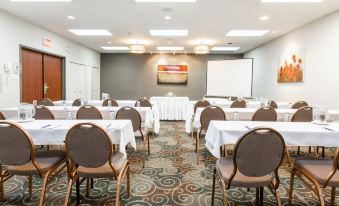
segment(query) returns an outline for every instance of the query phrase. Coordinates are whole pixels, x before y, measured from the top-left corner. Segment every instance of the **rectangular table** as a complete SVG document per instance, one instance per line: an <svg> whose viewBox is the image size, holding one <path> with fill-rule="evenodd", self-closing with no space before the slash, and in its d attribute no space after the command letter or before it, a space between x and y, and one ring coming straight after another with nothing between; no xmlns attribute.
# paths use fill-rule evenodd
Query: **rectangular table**
<svg viewBox="0 0 339 206"><path fill-rule="evenodd" d="M125 147L129 144L134 148L136 148L136 144L132 124L130 120L92 120L88 121L84 120L36 120L28 122L22 123L18 123L14 120L9 120L9 122L14 122L16 123L26 130L31 137L34 145L58 145L63 144L67 133L70 128L79 123L85 122L89 122L94 123L98 125L104 129L110 137L113 144L119 144L119 151L124 154L126 154Z"/></svg>
<svg viewBox="0 0 339 206"><path fill-rule="evenodd" d="M339 123L331 123L327 125L319 125L311 123L301 122L265 122L243 121L211 121L205 137L206 141L206 146L213 156L220 158L220 146L225 145L234 145L241 136L251 128L252 129L256 127L267 127L272 128L278 131L283 137L287 146L314 146L335 147L339 147Z"/></svg>
<svg viewBox="0 0 339 206"><path fill-rule="evenodd" d="M160 96L158 97L151 97L150 100L157 103L156 106L158 108L160 121L161 120L185 120L186 118L186 113L187 103L189 102L189 98L187 97L170 97Z"/></svg>
<svg viewBox="0 0 339 206"><path fill-rule="evenodd" d="M238 120L243 121L249 121L251 120L253 115L257 110L257 108L229 108L225 107L227 108L221 108L224 110L226 117L227 120L234 120L234 113L237 112L238 114ZM288 114L288 118L290 121L293 115L297 110L295 109L276 109L277 115L277 121L284 121L284 116ZM199 107L196 111L193 121L193 127L196 128L200 128L200 118L201 114L204 109L204 108ZM329 118L330 121L338 121L339 119L339 111L337 110L328 110ZM188 121L186 121L186 131L188 134L191 130L191 119Z"/></svg>
<svg viewBox="0 0 339 206"><path fill-rule="evenodd" d="M145 128L152 129L154 128L154 133L159 133L160 127L160 121L157 115L154 115L153 109L146 107L134 107L139 113L143 122L143 125ZM76 115L78 110L80 107L67 106L48 106L47 108L51 110L56 119L66 119L67 117L67 112L70 111L73 119L76 119ZM116 113L121 107L108 107L96 106L97 109L101 112L103 119L110 119L109 115L110 111L114 112L114 118ZM18 114L18 107L12 107L10 108L6 108L2 110L6 118L17 118Z"/></svg>

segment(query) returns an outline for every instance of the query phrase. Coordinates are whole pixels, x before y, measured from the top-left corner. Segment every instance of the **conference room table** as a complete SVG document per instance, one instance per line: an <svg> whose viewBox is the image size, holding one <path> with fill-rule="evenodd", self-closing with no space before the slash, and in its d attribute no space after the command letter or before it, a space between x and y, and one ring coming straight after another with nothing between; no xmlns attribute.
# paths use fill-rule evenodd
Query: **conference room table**
<svg viewBox="0 0 339 206"><path fill-rule="evenodd" d="M160 129L160 123L159 119L156 119L152 109L148 107L133 107L139 112L143 124L142 127L153 130L154 127L154 133L158 133ZM47 108L51 111L55 118L56 119L67 119L68 113L69 112L71 113L72 119L76 119L76 114L80 107L70 106L47 106ZM121 107L107 107L97 106L96 108L99 110L103 118L107 120L111 118L110 116L112 116L114 120L117 112ZM5 115L6 119L14 119L18 117L18 107L12 107L10 108L6 108L2 110L3 114Z"/></svg>
<svg viewBox="0 0 339 206"><path fill-rule="evenodd" d="M247 121L211 121L205 137L206 141L206 146L213 156L220 158L220 146L227 145L234 145L243 134L252 129L258 127L267 127L275 129L283 136L286 146L314 146L335 147L339 147L339 123L328 123L326 126L308 122L269 122Z"/></svg>
<svg viewBox="0 0 339 206"><path fill-rule="evenodd" d="M63 145L68 131L71 128L75 125L79 123L89 122L88 120L38 120L30 121L6 120L7 121L15 123L22 127L30 136L34 145ZM126 154L126 146L129 145L135 149L136 149L136 143L132 125L132 122L129 120L91 120L90 122L99 126L104 129L110 138L113 144L119 145L119 150L122 154Z"/></svg>
<svg viewBox="0 0 339 206"><path fill-rule="evenodd" d="M154 96L150 98L151 102L156 102L155 108L156 107L157 107L159 112L159 116L160 120L185 120L186 118L187 110L186 112L187 106L189 102L189 98L187 97L174 97L158 96Z"/></svg>

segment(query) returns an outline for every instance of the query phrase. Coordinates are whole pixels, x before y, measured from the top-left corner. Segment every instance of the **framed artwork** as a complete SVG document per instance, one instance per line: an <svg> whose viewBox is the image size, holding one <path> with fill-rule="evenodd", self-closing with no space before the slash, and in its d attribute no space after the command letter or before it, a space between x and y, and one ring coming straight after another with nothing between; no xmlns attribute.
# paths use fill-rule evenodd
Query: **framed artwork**
<svg viewBox="0 0 339 206"><path fill-rule="evenodd" d="M158 65L157 76L157 83L160 84L180 85L185 85L187 84L188 74L188 66L186 65Z"/></svg>
<svg viewBox="0 0 339 206"><path fill-rule="evenodd" d="M304 82L305 59L305 50L303 49L293 53L289 56L281 58L279 65L278 72L278 83L291 83Z"/></svg>

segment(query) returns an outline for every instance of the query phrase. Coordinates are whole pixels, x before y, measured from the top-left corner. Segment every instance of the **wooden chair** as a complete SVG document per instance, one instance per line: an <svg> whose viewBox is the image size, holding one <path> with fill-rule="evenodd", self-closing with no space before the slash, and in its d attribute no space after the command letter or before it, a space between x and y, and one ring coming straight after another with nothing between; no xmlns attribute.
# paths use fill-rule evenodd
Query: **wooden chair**
<svg viewBox="0 0 339 206"><path fill-rule="evenodd" d="M337 148L335 155L334 160L328 159L307 159L303 158L295 160L294 166L291 172L290 186L289 197L289 204L292 204L293 188L295 175L299 177L304 183L307 186L319 197L320 206L325 206L323 195L323 189L327 187L331 187L331 201L330 205L333 206L335 205L336 188L339 187L339 174L338 170L339 156L339 149ZM313 188L309 182L311 182L314 186Z"/></svg>
<svg viewBox="0 0 339 206"><path fill-rule="evenodd" d="M200 107L205 108L211 105L210 102L204 99L200 99L202 100L197 101L194 106L194 110L191 120L191 131L192 129L191 134L193 140L193 138L194 134L193 136L194 131L193 124L194 119L197 108Z"/></svg>
<svg viewBox="0 0 339 206"><path fill-rule="evenodd" d="M207 131L210 121L215 120L226 120L226 117L224 112L223 109L217 106L213 106L213 105L205 108L202 112L200 118L200 123L201 125L200 130L197 136L196 137L196 145L195 150L197 154L197 164L199 164L199 147L200 139L206 135Z"/></svg>
<svg viewBox="0 0 339 206"><path fill-rule="evenodd" d="M303 107L308 106L308 103L304 101L297 101L299 102L295 102L292 106L291 108L294 109L299 109Z"/></svg>
<svg viewBox="0 0 339 206"><path fill-rule="evenodd" d="M246 101L244 100L237 100L233 102L232 103L230 106L230 108L246 108Z"/></svg>
<svg viewBox="0 0 339 206"><path fill-rule="evenodd" d="M80 108L81 104L81 99L77 99L73 101L72 106L79 106Z"/></svg>
<svg viewBox="0 0 339 206"><path fill-rule="evenodd" d="M142 157L143 169L145 166L145 145L147 140L148 150L148 155L150 155L150 142L149 137L146 131L141 128L141 124L142 122L141 117L138 111L135 109L131 107L123 107L119 109L116 114L116 119L127 119L131 120L133 128L134 133L136 138L141 138L141 139L143 142L143 147L142 151L143 155Z"/></svg>
<svg viewBox="0 0 339 206"><path fill-rule="evenodd" d="M53 114L47 107L40 105L39 105L35 107L36 111L36 112L34 116L35 119L38 120L54 120L55 118Z"/></svg>
<svg viewBox="0 0 339 206"><path fill-rule="evenodd" d="M254 113L252 117L252 121L277 121L277 114L274 108L270 107L263 107L261 108L260 108Z"/></svg>
<svg viewBox="0 0 339 206"><path fill-rule="evenodd" d="M103 101L102 106L105 107L109 106L112 107L119 107L119 105L116 100L109 98L111 99L107 99Z"/></svg>
<svg viewBox="0 0 339 206"><path fill-rule="evenodd" d="M148 107L152 108L152 106L151 102L147 99L143 98L144 99L140 99L135 102L135 107L139 106L140 107Z"/></svg>
<svg viewBox="0 0 339 206"><path fill-rule="evenodd" d="M270 100L269 99L268 106L273 108L276 109L278 108L278 106L276 102L272 100Z"/></svg>
<svg viewBox="0 0 339 206"><path fill-rule="evenodd" d="M4 172L0 164L0 199L4 199L4 182L14 175L24 176L28 176L29 182L29 194L32 195L32 176L38 176L44 178L39 204L40 206L44 205L45 194L49 178L52 173L56 170L56 175L60 173L66 166L65 162L66 158L66 152L58 150L36 151L35 147L29 135L19 126L13 123L5 122L0 122L0 162L8 166ZM62 166L59 170L56 169Z"/></svg>
<svg viewBox="0 0 339 206"><path fill-rule="evenodd" d="M42 99L38 101L38 105L47 106L54 106L54 103L52 102L53 101L47 98L43 98L45 99Z"/></svg>
<svg viewBox="0 0 339 206"><path fill-rule="evenodd" d="M81 107L80 107L78 111L77 110L76 118L79 119L102 119L102 116L100 112L96 107L90 105L86 105Z"/></svg>
<svg viewBox="0 0 339 206"><path fill-rule="evenodd" d="M263 188L267 186L275 196L277 200L277 205L281 206L281 201L277 190L280 182L278 172L278 170L283 160L285 149L285 143L280 133L270 128L256 128L244 134L237 142L234 149L234 154L232 159L228 158L221 158L217 160L214 172L212 186L212 206L214 205L215 183L217 179L220 184L223 197L223 205L228 206L227 197L227 191L231 186L235 187L256 188L257 196L257 203L263 204Z"/></svg>
<svg viewBox="0 0 339 206"><path fill-rule="evenodd" d="M72 192L72 187L75 182L78 182L76 191L77 195L77 200L79 200L79 188L81 183L86 179L88 180L92 178L109 178L117 181L115 206L120 205L120 192L122 181L127 174L127 187L128 195L130 195L130 178L129 163L127 159L127 156L117 151L113 151L111 139L103 129L96 125L91 123L81 123L72 127L67 133L65 143L68 160L68 174L69 180L66 198L64 206L68 205L69 198ZM89 195L89 184L87 184L87 195ZM81 176L83 179L80 180Z"/></svg>

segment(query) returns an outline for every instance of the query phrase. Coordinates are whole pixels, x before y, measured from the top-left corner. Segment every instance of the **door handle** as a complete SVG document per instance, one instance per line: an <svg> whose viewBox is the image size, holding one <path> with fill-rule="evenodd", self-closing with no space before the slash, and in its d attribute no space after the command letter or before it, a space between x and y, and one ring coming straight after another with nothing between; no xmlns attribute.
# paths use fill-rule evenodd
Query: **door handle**
<svg viewBox="0 0 339 206"><path fill-rule="evenodd" d="M47 91L50 87L46 84L48 83L44 83L44 95L47 95Z"/></svg>

